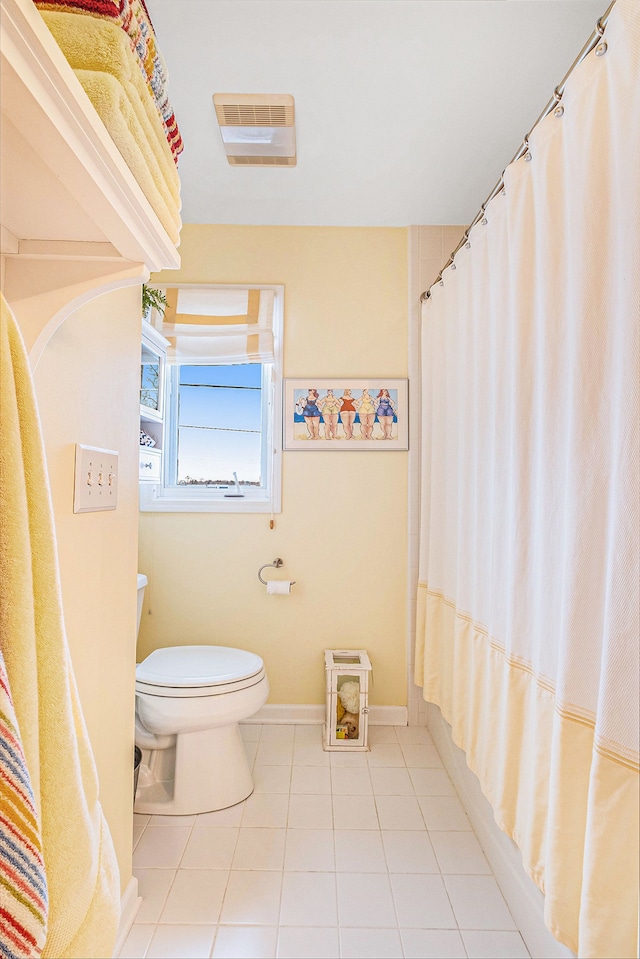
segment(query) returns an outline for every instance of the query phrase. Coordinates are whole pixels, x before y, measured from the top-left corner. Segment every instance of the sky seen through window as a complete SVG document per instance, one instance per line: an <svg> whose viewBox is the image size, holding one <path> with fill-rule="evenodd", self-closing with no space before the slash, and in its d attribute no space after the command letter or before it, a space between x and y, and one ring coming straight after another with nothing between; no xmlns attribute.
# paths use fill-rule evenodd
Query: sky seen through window
<svg viewBox="0 0 640 959"><path fill-rule="evenodd" d="M235 470L241 483L259 484L261 480L262 413L261 364L235 364L212 366L181 366L179 373L178 452L178 484L191 481L233 484Z"/></svg>

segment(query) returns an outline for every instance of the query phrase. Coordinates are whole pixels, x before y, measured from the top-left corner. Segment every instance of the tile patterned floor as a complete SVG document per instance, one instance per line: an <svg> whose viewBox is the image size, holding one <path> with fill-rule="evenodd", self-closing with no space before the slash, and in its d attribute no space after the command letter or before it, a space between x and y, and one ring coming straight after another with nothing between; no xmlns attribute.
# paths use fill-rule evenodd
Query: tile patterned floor
<svg viewBox="0 0 640 959"><path fill-rule="evenodd" d="M426 729L409 727L371 727L369 753L329 753L322 751L320 726L244 725L242 731L255 779L255 792L243 803L222 811L188 817L134 816L134 868L143 902L120 959L241 959L328 957L332 959L405 957L474 959L529 956L473 830Z"/></svg>

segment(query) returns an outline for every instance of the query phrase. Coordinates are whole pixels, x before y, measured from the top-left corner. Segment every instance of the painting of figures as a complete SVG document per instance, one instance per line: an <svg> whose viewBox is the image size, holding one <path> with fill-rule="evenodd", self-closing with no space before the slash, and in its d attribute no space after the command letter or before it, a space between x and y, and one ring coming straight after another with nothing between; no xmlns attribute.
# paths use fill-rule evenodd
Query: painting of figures
<svg viewBox="0 0 640 959"><path fill-rule="evenodd" d="M285 380L283 409L284 413L284 450L318 449L347 450L408 450L408 389L406 379L354 379L345 377L339 379L317 378Z"/></svg>

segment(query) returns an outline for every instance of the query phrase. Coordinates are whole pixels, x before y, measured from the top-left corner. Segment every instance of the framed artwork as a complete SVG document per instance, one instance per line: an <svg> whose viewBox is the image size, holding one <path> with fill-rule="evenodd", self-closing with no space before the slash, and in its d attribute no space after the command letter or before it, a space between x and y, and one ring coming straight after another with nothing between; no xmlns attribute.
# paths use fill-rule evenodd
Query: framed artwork
<svg viewBox="0 0 640 959"><path fill-rule="evenodd" d="M404 379L378 378L374 379L336 378L313 378L285 379L284 384L283 413L284 418L283 445L284 450L408 450L408 381Z"/></svg>

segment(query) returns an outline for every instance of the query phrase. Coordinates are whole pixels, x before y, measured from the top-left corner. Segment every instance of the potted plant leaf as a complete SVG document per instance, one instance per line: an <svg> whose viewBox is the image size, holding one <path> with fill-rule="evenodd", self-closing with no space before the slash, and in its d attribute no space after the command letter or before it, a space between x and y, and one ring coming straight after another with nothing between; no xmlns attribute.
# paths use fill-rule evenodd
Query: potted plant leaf
<svg viewBox="0 0 640 959"><path fill-rule="evenodd" d="M149 320L151 310L156 308L163 316L167 305L166 297L159 289L150 287L143 283L142 286L142 314L144 319Z"/></svg>

